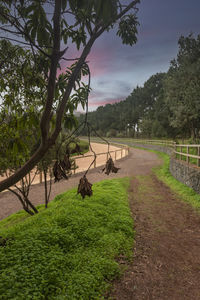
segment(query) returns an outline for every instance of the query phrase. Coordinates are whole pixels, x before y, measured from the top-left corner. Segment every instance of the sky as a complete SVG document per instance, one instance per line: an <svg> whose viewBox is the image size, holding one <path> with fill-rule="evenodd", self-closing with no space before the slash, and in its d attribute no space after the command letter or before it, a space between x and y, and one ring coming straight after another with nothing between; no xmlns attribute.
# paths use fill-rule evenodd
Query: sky
<svg viewBox="0 0 200 300"><path fill-rule="evenodd" d="M123 45L120 38L116 34L116 30L112 30L108 33L104 33L96 42L92 49L88 59L91 71L91 86L92 90L89 97L89 110L92 111L105 104L118 102L125 99L137 85L142 86L150 76L159 72L167 72L171 60L177 56L178 48L178 40L181 35L186 36L193 32L195 36L200 33L200 0L142 0L139 5L138 18L140 25L138 28L138 40L137 44L133 46Z"/></svg>

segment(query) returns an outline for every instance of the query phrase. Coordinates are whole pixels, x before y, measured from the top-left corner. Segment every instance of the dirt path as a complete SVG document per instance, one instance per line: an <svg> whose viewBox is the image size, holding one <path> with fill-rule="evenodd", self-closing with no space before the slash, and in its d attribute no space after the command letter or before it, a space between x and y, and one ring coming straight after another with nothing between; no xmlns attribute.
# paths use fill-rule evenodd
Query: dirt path
<svg viewBox="0 0 200 300"><path fill-rule="evenodd" d="M117 174L111 174L108 176L101 172L102 166L95 169L91 169L88 174L89 181L93 183L101 180L106 179L118 177L121 177L144 174L143 175L150 173L152 167L161 163L157 156L153 153L142 150L136 149L131 149L129 156L121 159L115 162L115 165L120 168L121 168ZM18 199L10 192L0 193L0 220L8 216L13 213L18 211L22 209L21 205ZM59 182L52 185L52 190L50 200L54 199L57 194L64 192L70 188L78 186L79 181L82 175L81 173L73 175L69 180L63 180ZM36 205L44 203L44 188L43 184L36 184L31 187L30 194L30 200ZM108 150L106 144L92 145L96 152L105 152ZM112 146L110 150L114 150L116 147ZM82 165L84 168L84 161ZM89 162L88 160L87 165L88 166ZM99 145L98 149L96 148ZM104 159L105 162L105 156Z"/></svg>
<svg viewBox="0 0 200 300"><path fill-rule="evenodd" d="M131 299L136 300L148 300L152 299L159 300L181 300L185 299L190 300L200 300L200 215L196 213L190 206L177 199L169 189L152 175L147 176L137 176L132 180L130 205L135 221L135 226L136 236L133 262L129 267L122 280L115 282L111 298L123 300Z"/></svg>

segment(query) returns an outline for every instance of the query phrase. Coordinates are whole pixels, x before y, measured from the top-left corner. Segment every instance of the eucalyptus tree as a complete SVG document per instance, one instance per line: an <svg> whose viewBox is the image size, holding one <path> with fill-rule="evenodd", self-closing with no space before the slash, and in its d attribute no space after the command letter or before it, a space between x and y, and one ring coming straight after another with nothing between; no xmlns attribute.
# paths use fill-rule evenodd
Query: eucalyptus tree
<svg viewBox="0 0 200 300"><path fill-rule="evenodd" d="M31 94L30 83L26 86L26 74L31 76L30 71L35 70L35 80L37 81L33 89L33 93L38 92L39 94L32 103L40 112L39 128L41 137L41 141L38 147L28 160L14 174L4 181L0 182L0 191L10 187L26 175L41 159L45 154L54 144L61 130L62 126L63 116L68 113L67 123L69 127L73 118L73 112L79 102L84 106L87 101L87 96L89 92L89 85L82 84L82 76L86 75L90 78L90 74L87 59L89 53L95 42L104 32L112 29L116 23L117 29L117 35L122 39L122 43L132 45L136 43L137 39L137 10L136 6L140 0L135 0L126 5L123 1L115 0L37 0L2 0L0 4L0 36L1 40L10 40L16 45L20 44L25 48L31 49L32 60L28 65L28 70L21 68L25 75L24 82L20 82L27 94ZM9 61L5 64L3 59L0 55L1 74L1 78L10 70ZM57 76L63 60L73 63L61 74ZM73 57L68 56L70 46L79 50L80 55ZM6 85L1 90L1 96L4 103L5 99L4 93L7 89ZM37 88L40 83L40 79L43 89ZM11 53L14 57L15 52ZM11 102L15 102L14 98ZM39 102L35 102L38 98Z"/></svg>

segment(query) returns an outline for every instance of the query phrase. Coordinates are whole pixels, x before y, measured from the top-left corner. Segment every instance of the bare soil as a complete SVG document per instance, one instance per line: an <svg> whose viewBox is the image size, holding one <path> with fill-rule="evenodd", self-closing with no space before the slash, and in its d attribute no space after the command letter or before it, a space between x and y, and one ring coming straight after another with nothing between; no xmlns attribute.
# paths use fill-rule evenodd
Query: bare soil
<svg viewBox="0 0 200 300"><path fill-rule="evenodd" d="M196 300L200 299L200 214L194 211L190 205L184 203L175 196L168 187L158 180L152 174L145 176L137 176L132 181L130 192L130 203L135 225L135 241L133 253L134 255L133 261L129 266L122 279L114 282L113 289L109 296L113 299L128 300L128 299L141 300L148 300L152 299L161 300L181 300L185 299L190 300Z"/></svg>

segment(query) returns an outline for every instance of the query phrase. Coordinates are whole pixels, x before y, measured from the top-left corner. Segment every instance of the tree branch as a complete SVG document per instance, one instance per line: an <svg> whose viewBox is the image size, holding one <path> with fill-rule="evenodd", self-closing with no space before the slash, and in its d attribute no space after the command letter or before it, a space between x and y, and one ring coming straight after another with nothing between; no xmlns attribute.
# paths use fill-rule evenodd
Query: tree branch
<svg viewBox="0 0 200 300"><path fill-rule="evenodd" d="M16 183L29 172L41 159L45 154L50 147L54 144L57 137L61 129L61 123L65 108L73 87L77 77L80 72L81 68L90 52L91 48L95 41L110 25L118 20L140 1L138 0L133 1L122 11L114 18L116 19L111 20L105 25L100 25L96 26L91 37L85 47L69 79L65 92L58 108L57 113L55 129L50 137L48 137L50 120L51 120L51 115L54 96L57 69L59 60L61 59L60 52L60 28L61 6L61 0L56 0L53 20L54 26L53 44L53 48L51 58L51 62L47 94L47 98L45 108L42 116L40 125L42 134L42 141L40 146L29 160L25 164L25 165L14 174L5 180L0 183L0 192L8 188Z"/></svg>
<svg viewBox="0 0 200 300"><path fill-rule="evenodd" d="M40 126L41 130L42 142L42 144L45 144L48 136L50 119L51 119L51 113L54 96L56 80L57 69L60 57L60 29L61 7L61 0L57 0L59 1L55 1L55 7L53 19L53 27L54 31L53 40L53 49L51 57L51 62L50 71L47 90L47 97L44 111L42 115Z"/></svg>

